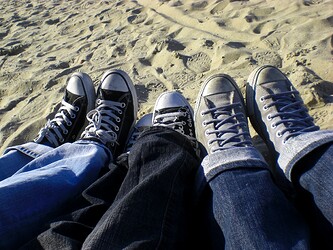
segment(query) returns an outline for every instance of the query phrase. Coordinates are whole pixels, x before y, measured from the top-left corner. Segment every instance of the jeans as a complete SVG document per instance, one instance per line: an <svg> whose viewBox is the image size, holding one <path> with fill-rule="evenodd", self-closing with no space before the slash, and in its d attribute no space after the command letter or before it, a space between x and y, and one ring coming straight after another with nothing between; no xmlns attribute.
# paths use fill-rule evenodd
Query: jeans
<svg viewBox="0 0 333 250"><path fill-rule="evenodd" d="M102 178L98 180L83 193L78 206L72 213L51 224L50 229L41 234L23 248L25 249L131 249L135 248L144 249L184 249L188 238L189 226L193 218L191 213L196 203L194 185L200 162L189 140L173 130L162 127L152 127L141 135L128 156L110 169Z"/></svg>
<svg viewBox="0 0 333 250"><path fill-rule="evenodd" d="M21 249L225 249L309 249L312 243L312 226L290 198L282 192L275 183L266 163L254 148L235 149L204 157L201 169L200 162L187 138L172 130L161 127L152 127L141 135L129 154L118 159L117 164L113 164L108 172L84 191L77 201L73 212L54 221L47 230L27 244ZM333 186L328 180L327 195L323 196L312 189L322 190L320 184L310 184L318 178L323 178L319 174L322 170L317 164L321 163L326 166L332 156L332 145L326 148L314 157L320 158L312 168L294 167L299 170L297 175L298 190L303 189L322 199L309 201L329 217L329 213L322 209L333 202L329 196Z"/></svg>
<svg viewBox="0 0 333 250"><path fill-rule="evenodd" d="M0 249L9 249L16 248L40 233L45 225L53 218L61 214L66 204L79 194L98 178L101 169L110 161L111 157L110 152L103 146L95 142L83 141L79 141L75 143L68 143L56 148L51 147L34 143L30 143L10 148L5 153L0 159L0 198L1 202L0 211Z"/></svg>

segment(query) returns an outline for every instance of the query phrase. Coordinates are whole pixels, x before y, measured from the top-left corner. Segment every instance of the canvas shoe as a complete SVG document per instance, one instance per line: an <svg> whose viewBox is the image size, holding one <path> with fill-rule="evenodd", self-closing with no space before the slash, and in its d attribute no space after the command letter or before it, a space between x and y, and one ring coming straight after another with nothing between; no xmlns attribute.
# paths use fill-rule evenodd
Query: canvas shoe
<svg viewBox="0 0 333 250"><path fill-rule="evenodd" d="M132 148L134 144L137 140L141 133L146 129L152 126L152 113L148 113L139 119L135 125L129 137L125 152L129 153Z"/></svg>
<svg viewBox="0 0 333 250"><path fill-rule="evenodd" d="M137 117L138 103L136 92L133 83L127 74L120 70L110 70L103 74L97 93L96 108L88 113L87 117L89 124L85 129L81 136L81 139L88 140L92 140L100 142L107 146L110 150L114 158L120 155L124 150L127 144L128 136L134 125Z"/></svg>
<svg viewBox="0 0 333 250"><path fill-rule="evenodd" d="M57 112L52 120L48 120L46 124L39 132L38 136L33 140L37 143L45 144L50 146L55 147L67 142L74 142L81 133L84 128L85 119L86 115L94 106L96 96L93 83L90 77L84 73L74 73L69 79L61 105Z"/></svg>
<svg viewBox="0 0 333 250"><path fill-rule="evenodd" d="M254 70L249 77L247 82L246 97L247 107L250 120L254 128L267 144L274 157L278 157L282 148L288 139L307 132L319 130L319 127L315 126L313 119L309 114L301 98L299 93L285 75L278 69L272 66L263 66Z"/></svg>
<svg viewBox="0 0 333 250"><path fill-rule="evenodd" d="M194 143L196 143L195 135L195 131L193 117L193 109L185 98L179 92L175 91L169 91L161 94L156 101L154 108L152 122L153 120L153 126L163 126L171 128L187 137Z"/></svg>
<svg viewBox="0 0 333 250"><path fill-rule="evenodd" d="M217 74L209 77L205 80L198 95L194 115L196 131L196 137L201 144L206 148L208 154L210 154L223 150L236 147L244 147L253 146L248 127L243 97L237 85L230 76L223 74Z"/></svg>

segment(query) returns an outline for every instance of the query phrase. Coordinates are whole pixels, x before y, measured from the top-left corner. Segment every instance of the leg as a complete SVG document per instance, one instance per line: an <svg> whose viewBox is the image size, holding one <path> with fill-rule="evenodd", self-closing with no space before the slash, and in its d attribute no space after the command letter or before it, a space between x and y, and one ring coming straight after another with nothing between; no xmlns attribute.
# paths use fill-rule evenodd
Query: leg
<svg viewBox="0 0 333 250"><path fill-rule="evenodd" d="M102 146L93 143L81 142L82 143L65 144L33 160L18 172L12 176L0 182L0 200L5 201L4 205L0 206L0 246L4 248L18 246L28 240L42 229L43 224L47 222L62 211L67 203L93 182L97 178L102 167L108 164L110 157L110 153Z"/></svg>
<svg viewBox="0 0 333 250"><path fill-rule="evenodd" d="M113 204L103 216L100 221L84 243L83 249L106 249L104 248L121 249L131 247L148 249L165 248L179 248L184 242L187 230L185 225L189 218L191 209L191 198L193 194L193 182L196 171L200 163L188 139L173 130L156 127L143 133L138 141L133 147L129 156L129 171Z"/></svg>
<svg viewBox="0 0 333 250"><path fill-rule="evenodd" d="M197 137L207 150L208 154L204 159L202 164L206 178L212 190L212 207L214 218L224 235L225 249L307 249L309 236L307 226L291 204L273 182L267 166L261 155L253 146L247 124L245 113L245 107L241 93L236 84L229 76L220 74L211 77L206 80L198 96L195 113Z"/></svg>
<svg viewBox="0 0 333 250"><path fill-rule="evenodd" d="M302 212L309 222L313 229L315 245L323 249L331 247L333 244L332 234L333 236L333 212L332 208L333 200L333 171L332 164L333 147L332 143L325 145L318 148L306 156L297 163L294 168L294 181L298 196L297 202L299 206L299 210Z"/></svg>

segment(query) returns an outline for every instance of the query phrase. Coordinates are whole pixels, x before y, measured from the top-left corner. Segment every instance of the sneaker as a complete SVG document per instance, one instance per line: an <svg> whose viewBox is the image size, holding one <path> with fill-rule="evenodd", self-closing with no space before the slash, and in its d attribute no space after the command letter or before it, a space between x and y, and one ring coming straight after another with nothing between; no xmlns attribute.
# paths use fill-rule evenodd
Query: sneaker
<svg viewBox="0 0 333 250"><path fill-rule="evenodd" d="M120 70L110 70L103 75L100 85L98 88L97 93L96 108L88 113L87 117L89 124L81 135L81 139L90 140L94 140L102 143L109 148L114 158L120 155L124 150L127 144L128 136L134 125L137 117L138 103L136 92L133 83L127 74Z"/></svg>
<svg viewBox="0 0 333 250"><path fill-rule="evenodd" d="M246 99L249 117L254 128L267 144L274 157L278 156L287 140L303 133L319 130L319 127L315 126L301 98L299 93L285 75L278 69L272 66L262 66L253 71L249 77L247 82L246 95Z"/></svg>
<svg viewBox="0 0 333 250"><path fill-rule="evenodd" d="M165 92L160 95L155 103L152 121L153 121L153 126L163 126L171 128L184 135L188 137L192 141L196 141L195 137L195 133L193 117L193 109L185 98L179 92L175 91L168 91L170 92Z"/></svg>
<svg viewBox="0 0 333 250"><path fill-rule="evenodd" d="M237 85L230 76L222 74L217 74L206 79L198 95L194 115L196 131L196 136L199 142L201 142L209 154L235 147L245 147L253 145L249 132L243 97Z"/></svg>
<svg viewBox="0 0 333 250"><path fill-rule="evenodd" d="M38 136L34 140L35 142L55 147L67 142L74 142L81 133L84 126L86 114L95 107L94 106L96 96L93 83L90 77L84 73L74 73L69 79L61 105L59 109L52 120L48 120L46 124L39 132Z"/></svg>
<svg viewBox="0 0 333 250"><path fill-rule="evenodd" d="M134 127L131 134L130 134L128 142L126 148L125 152L129 153L134 144L137 140L140 134L147 128L151 127L152 125L152 113L149 113L140 118Z"/></svg>

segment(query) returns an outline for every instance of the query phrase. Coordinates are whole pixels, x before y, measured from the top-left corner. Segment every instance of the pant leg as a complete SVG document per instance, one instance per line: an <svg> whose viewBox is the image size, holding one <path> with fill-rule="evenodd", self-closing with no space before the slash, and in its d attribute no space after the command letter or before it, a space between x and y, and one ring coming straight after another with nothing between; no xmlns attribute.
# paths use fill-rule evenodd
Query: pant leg
<svg viewBox="0 0 333 250"><path fill-rule="evenodd" d="M101 168L109 162L111 155L102 145L85 141L82 141L77 143L65 144L38 157L26 165L10 177L0 182L0 200L2 205L0 207L0 248L8 249L16 247L28 240L40 231L44 224L60 212L71 199L79 194L98 177Z"/></svg>
<svg viewBox="0 0 333 250"><path fill-rule="evenodd" d="M225 242L225 249L309 249L309 232L307 226L292 204L287 199L280 189L275 185L268 169L259 158L255 161L255 152L248 149L232 149L205 157L203 164L208 182L212 190L212 209L214 217L223 233Z"/></svg>
<svg viewBox="0 0 333 250"><path fill-rule="evenodd" d="M94 228L102 216L112 203L116 196L127 172L127 168L122 163L117 162L117 164L110 164L110 170L97 180L82 193L83 194L73 201L75 205L70 213L55 219L50 225L48 229L26 244L19 249L31 249L35 250L42 249L81 249L83 243L86 238Z"/></svg>
<svg viewBox="0 0 333 250"><path fill-rule="evenodd" d="M295 177L293 181L296 187L298 196L297 202L300 210L308 220L311 226L314 238L314 245L319 249L331 249L333 245L333 166L333 143L329 143L318 148L313 151L300 160L294 168Z"/></svg>
<svg viewBox="0 0 333 250"><path fill-rule="evenodd" d="M141 135L138 141L133 147L129 156L129 170L114 202L106 212L84 243L83 249L180 249L184 249L184 242L188 231L187 226L191 215L193 190L195 175L200 163L188 139L177 132L163 127L152 127Z"/></svg>
<svg viewBox="0 0 333 250"><path fill-rule="evenodd" d="M8 148L0 158L0 181L1 181L11 176L18 171L27 164L36 158L49 151L53 150L53 148L48 146L30 142L28 143Z"/></svg>

